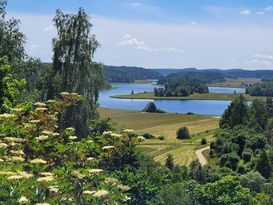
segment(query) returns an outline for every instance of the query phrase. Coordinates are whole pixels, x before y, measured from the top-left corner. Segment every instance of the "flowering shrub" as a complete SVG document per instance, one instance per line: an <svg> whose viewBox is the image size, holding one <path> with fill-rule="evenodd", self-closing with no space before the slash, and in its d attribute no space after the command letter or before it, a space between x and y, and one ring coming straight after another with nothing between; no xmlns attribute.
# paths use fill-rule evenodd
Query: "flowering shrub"
<svg viewBox="0 0 273 205"><path fill-rule="evenodd" d="M98 166L101 160L107 158L125 142L130 142L129 136L125 134L106 133L102 136L82 138L80 140L75 134L75 129L70 127L63 130L58 130L58 116L66 106L75 105L83 98L75 93L61 93L62 98L55 100L50 100L44 103L29 103L19 108L11 109L9 113L0 114L0 204L110 204L122 204L131 199L125 193L129 188L110 176L107 171Z"/></svg>

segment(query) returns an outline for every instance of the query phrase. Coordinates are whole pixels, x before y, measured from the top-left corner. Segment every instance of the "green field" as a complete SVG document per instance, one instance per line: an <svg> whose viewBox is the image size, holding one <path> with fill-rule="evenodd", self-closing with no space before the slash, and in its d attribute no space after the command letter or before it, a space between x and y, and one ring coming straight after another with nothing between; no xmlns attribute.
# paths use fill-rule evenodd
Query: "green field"
<svg viewBox="0 0 273 205"><path fill-rule="evenodd" d="M261 79L259 78L227 78L226 77L225 82L217 83L209 85L207 86L222 87L231 87L235 88L242 87L246 87L246 85L253 85L253 84L261 82Z"/></svg>
<svg viewBox="0 0 273 205"><path fill-rule="evenodd" d="M173 154L176 163L182 165L188 165L192 160L196 159L195 150L202 148L200 142L202 138L206 138L207 142L212 142L214 130L218 128L219 118L215 118L210 116L200 115L187 115L167 113L146 113L134 111L100 108L98 109L99 113L102 118L110 118L117 123L116 129L120 130L127 128L128 129L134 129L137 134L151 133L156 136L164 135L166 139L162 140L154 139L146 140L137 146L139 150L150 155L157 161L161 163L165 163L165 160L168 154ZM189 128L190 133L192 134L192 139L186 140L176 140L176 131L180 126L185 126Z"/></svg>
<svg viewBox="0 0 273 205"><path fill-rule="evenodd" d="M137 93L133 95L120 95L110 96L114 98L127 99L146 99L165 100L228 100L230 101L234 99L241 94L234 94L214 93L205 93L203 94L195 93L189 96L183 97L164 97L154 96L154 93L152 92L148 92L146 93ZM245 94L244 93L244 97L249 101L253 101L256 98L264 99L264 97L255 97Z"/></svg>

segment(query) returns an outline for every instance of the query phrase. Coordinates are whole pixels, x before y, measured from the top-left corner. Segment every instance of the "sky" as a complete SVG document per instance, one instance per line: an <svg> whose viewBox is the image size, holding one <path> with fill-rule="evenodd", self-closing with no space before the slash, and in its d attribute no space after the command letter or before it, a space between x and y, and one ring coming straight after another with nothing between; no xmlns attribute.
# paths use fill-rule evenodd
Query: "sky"
<svg viewBox="0 0 273 205"><path fill-rule="evenodd" d="M267 69L273 69L273 0L142 0L136 1L126 0L8 0L7 12L9 17L14 17L21 20L21 29L25 34L27 39L26 50L29 55L40 59L44 62L50 62L52 58L52 38L57 35L52 20L57 9L70 13L75 12L82 6L90 16L93 26L93 32L101 45L95 55L95 60L107 65L141 66L147 68L186 68L193 67L201 69L210 68L231 69L236 68L256 70Z"/></svg>

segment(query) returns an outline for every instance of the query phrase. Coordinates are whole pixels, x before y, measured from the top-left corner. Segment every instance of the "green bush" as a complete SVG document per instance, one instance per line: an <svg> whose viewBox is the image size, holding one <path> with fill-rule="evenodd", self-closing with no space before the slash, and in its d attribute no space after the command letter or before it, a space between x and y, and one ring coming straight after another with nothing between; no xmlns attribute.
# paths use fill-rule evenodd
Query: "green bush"
<svg viewBox="0 0 273 205"><path fill-rule="evenodd" d="M178 140L179 139L190 139L191 137L189 131L187 127L182 127L178 129L176 135Z"/></svg>
<svg viewBox="0 0 273 205"><path fill-rule="evenodd" d="M201 141L201 145L206 145L207 143L206 139L204 138L202 138Z"/></svg>

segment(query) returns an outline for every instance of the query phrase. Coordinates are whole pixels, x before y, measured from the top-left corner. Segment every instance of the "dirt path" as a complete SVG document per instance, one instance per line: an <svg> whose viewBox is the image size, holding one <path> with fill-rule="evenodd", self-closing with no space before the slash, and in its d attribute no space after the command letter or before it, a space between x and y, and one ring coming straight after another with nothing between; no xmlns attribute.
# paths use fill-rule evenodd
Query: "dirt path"
<svg viewBox="0 0 273 205"><path fill-rule="evenodd" d="M206 165L208 163L207 160L202 153L204 151L210 149L210 147L207 147L200 149L195 152L196 156L197 156L198 160L202 166Z"/></svg>

